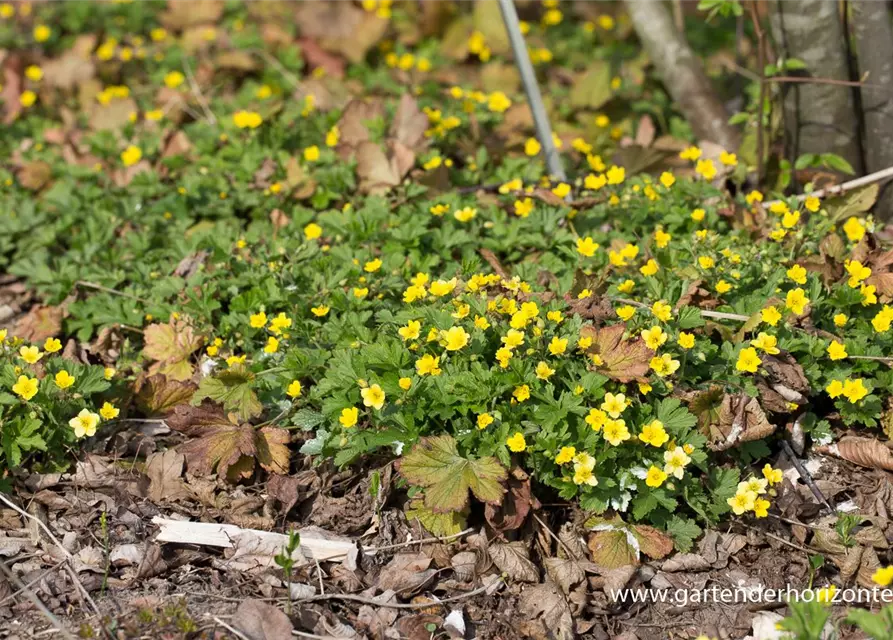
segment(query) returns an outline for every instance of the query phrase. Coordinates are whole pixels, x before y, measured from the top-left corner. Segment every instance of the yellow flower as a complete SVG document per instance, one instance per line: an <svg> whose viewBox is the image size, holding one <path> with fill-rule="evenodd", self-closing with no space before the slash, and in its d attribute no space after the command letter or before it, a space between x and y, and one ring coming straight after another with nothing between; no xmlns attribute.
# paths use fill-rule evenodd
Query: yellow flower
<svg viewBox="0 0 893 640"><path fill-rule="evenodd" d="M760 191L752 190L745 196L745 200L747 204L752 205L757 202L763 202L763 195Z"/></svg>
<svg viewBox="0 0 893 640"><path fill-rule="evenodd" d="M549 352L553 355L560 355L565 353L567 347L568 339L561 338L557 337L553 337L550 342L548 346Z"/></svg>
<svg viewBox="0 0 893 640"><path fill-rule="evenodd" d="M693 161L698 160L702 154L702 152L697 146L692 146L685 149L679 153L679 157L686 160Z"/></svg>
<svg viewBox="0 0 893 640"><path fill-rule="evenodd" d="M699 256L698 259L698 263L701 268L705 270L712 269L715 265L715 261L713 257L707 256Z"/></svg>
<svg viewBox="0 0 893 640"><path fill-rule="evenodd" d="M574 456L574 475L573 480L575 484L580 485L596 486L598 482L594 474L595 462L595 458L584 452Z"/></svg>
<svg viewBox="0 0 893 640"><path fill-rule="evenodd" d="M106 420L111 420L115 418L120 414L120 410L110 403L105 401L99 411L101 417Z"/></svg>
<svg viewBox="0 0 893 640"><path fill-rule="evenodd" d="M613 165L607 170L606 176L608 185L618 185L623 183L625 179L625 168Z"/></svg>
<svg viewBox="0 0 893 640"><path fill-rule="evenodd" d="M615 310L617 314L623 321L627 321L634 315L636 311L635 307L629 305L625 305L620 307Z"/></svg>
<svg viewBox="0 0 893 640"><path fill-rule="evenodd" d="M524 332L518 331L511 328L501 339L501 341L507 348L512 349L524 344L525 340L525 336Z"/></svg>
<svg viewBox="0 0 893 640"><path fill-rule="evenodd" d="M584 238L578 238L576 242L576 248L577 252L586 257L592 257L597 249L599 248L599 244L593 241L591 237L588 236Z"/></svg>
<svg viewBox="0 0 893 640"><path fill-rule="evenodd" d="M309 240L314 240L320 238L322 234L322 228L318 224L314 223L310 223L304 227L304 233L305 237Z"/></svg>
<svg viewBox="0 0 893 640"><path fill-rule="evenodd" d="M821 603L829 604L833 602L837 589L836 585L830 585L827 587L823 588L816 591L816 602Z"/></svg>
<svg viewBox="0 0 893 640"><path fill-rule="evenodd" d="M421 321L410 320L405 327L398 328L398 333L403 341L418 339L421 329Z"/></svg>
<svg viewBox="0 0 893 640"><path fill-rule="evenodd" d="M164 79L164 83L168 88L175 89L181 85L182 85L185 80L185 76L181 72L177 71L171 71L165 75Z"/></svg>
<svg viewBox="0 0 893 640"><path fill-rule="evenodd" d="M734 497L727 499L728 504L736 515L741 515L754 508L757 495L753 492L748 491L744 492L736 493Z"/></svg>
<svg viewBox="0 0 893 640"><path fill-rule="evenodd" d="M364 267L364 271L368 273L373 273L379 270L382 265L382 261L377 258L372 260L365 263Z"/></svg>
<svg viewBox="0 0 893 640"><path fill-rule="evenodd" d="M514 213L519 217L524 218L528 217L533 210L535 205L533 200L530 198L525 198L520 200L516 200L514 203Z"/></svg>
<svg viewBox="0 0 893 640"><path fill-rule="evenodd" d="M311 145L313 146L306 147L303 151L303 156L305 161L310 162L314 162L318 160L320 156L320 151L318 145Z"/></svg>
<svg viewBox="0 0 893 640"><path fill-rule="evenodd" d="M655 488L659 487L666 481L668 474L656 466L652 465L647 472L645 480L647 486Z"/></svg>
<svg viewBox="0 0 893 640"><path fill-rule="evenodd" d="M561 448L555 459L555 463L561 465L565 464L573 460L577 453L575 447L571 446L566 446Z"/></svg>
<svg viewBox="0 0 893 640"><path fill-rule="evenodd" d="M591 174L587 175L584 180L584 188L592 190L598 190L604 187L607 183L607 178L604 173L597 174L599 175Z"/></svg>
<svg viewBox="0 0 893 640"><path fill-rule="evenodd" d="M326 146L330 147L334 147L338 145L340 138L340 130L338 126L334 125L326 134L325 142Z"/></svg>
<svg viewBox="0 0 893 640"><path fill-rule="evenodd" d="M447 351L458 351L467 345L469 340L469 335L463 327L455 326L441 333L441 338L446 342L445 347Z"/></svg>
<svg viewBox="0 0 893 640"><path fill-rule="evenodd" d="M680 362L676 360L669 354L664 354L662 355L653 357L650 361L649 366L660 377L665 377L674 373L680 367Z"/></svg>
<svg viewBox="0 0 893 640"><path fill-rule="evenodd" d="M506 443L511 452L522 452L526 450L527 446L524 435L520 432L515 432L513 435L506 439Z"/></svg>
<svg viewBox="0 0 893 640"><path fill-rule="evenodd" d="M864 306L872 305L877 303L876 288L874 285L870 285L862 284L860 287L860 294L862 297L861 304Z"/></svg>
<svg viewBox="0 0 893 640"><path fill-rule="evenodd" d="M569 184L561 182L557 185L551 190L553 194L560 198L565 198L570 194L571 188Z"/></svg>
<svg viewBox="0 0 893 640"><path fill-rule="evenodd" d="M26 401L28 401L37 394L39 387L39 381L35 378L30 378L24 375L20 375L17 380L17 381L12 387L13 392L18 395Z"/></svg>
<svg viewBox="0 0 893 640"><path fill-rule="evenodd" d="M61 370L55 375L54 379L56 386L60 389L65 389L71 387L75 381L75 377L70 374L65 370Z"/></svg>
<svg viewBox="0 0 893 640"><path fill-rule="evenodd" d="M412 382L411 378L405 377L401 377L398 381L398 385L401 389L405 391L410 389Z"/></svg>
<svg viewBox="0 0 893 640"><path fill-rule="evenodd" d="M838 380L834 380L827 385L825 390L832 399L835 399L840 396L843 392L844 386L842 382Z"/></svg>
<svg viewBox="0 0 893 640"><path fill-rule="evenodd" d="M529 386L525 384L526 385L521 385L515 388L512 395L519 403L526 401L530 398L530 391Z"/></svg>
<svg viewBox="0 0 893 640"><path fill-rule="evenodd" d="M735 153L731 153L726 151L721 151L719 158L720 162L724 165L733 167L737 165L737 157Z"/></svg>
<svg viewBox="0 0 893 640"><path fill-rule="evenodd" d="M717 170L712 160L708 159L698 159L696 166L696 172L708 181L713 179L717 175Z"/></svg>
<svg viewBox="0 0 893 640"><path fill-rule="evenodd" d="M35 65L29 65L25 70L25 76L33 82L38 82L42 79L43 75L43 71L39 66Z"/></svg>
<svg viewBox="0 0 893 640"><path fill-rule="evenodd" d="M339 419L340 424L346 428L354 427L357 424L359 411L357 407L342 408Z"/></svg>
<svg viewBox="0 0 893 640"><path fill-rule="evenodd" d="M777 337L761 332L760 332L755 340L751 340L751 345L771 355L776 355L780 352L777 346Z"/></svg>
<svg viewBox="0 0 893 640"><path fill-rule="evenodd" d="M639 440L654 447L660 447L669 440L669 436L666 431L662 422L658 420L654 420L644 426L638 437Z"/></svg>
<svg viewBox="0 0 893 640"><path fill-rule="evenodd" d="M378 384L374 384L371 386L361 390L361 396L365 406L370 407L370 406L379 411L384 405L386 396L385 393Z"/></svg>
<svg viewBox="0 0 893 640"><path fill-rule="evenodd" d="M427 375L436 376L440 375L442 371L439 367L439 356L437 357L430 354L427 354L417 360L415 365L418 376L423 376Z"/></svg>
<svg viewBox="0 0 893 640"><path fill-rule="evenodd" d="M736 365L736 370L743 372L755 373L762 362L753 346L741 350Z"/></svg>
<svg viewBox="0 0 893 640"><path fill-rule="evenodd" d="M454 212L454 218L458 221L464 223L468 222L475 218L477 214L477 209L469 206L468 206Z"/></svg>
<svg viewBox="0 0 893 640"><path fill-rule="evenodd" d="M264 352L269 354L276 353L279 348L279 340L273 336L269 336L265 345L263 349Z"/></svg>
<svg viewBox="0 0 893 640"><path fill-rule="evenodd" d="M660 176L659 180L664 187L668 188L672 187L676 180L674 175L670 172L664 171Z"/></svg>
<svg viewBox="0 0 893 640"><path fill-rule="evenodd" d="M121 154L120 157L124 165L128 167L133 166L141 160L142 156L142 152L140 148L130 144Z"/></svg>
<svg viewBox="0 0 893 640"><path fill-rule="evenodd" d="M146 120L154 122L162 119L165 113L160 109L150 110L145 112L145 116Z"/></svg>
<svg viewBox="0 0 893 640"><path fill-rule="evenodd" d="M790 211L785 213L782 220L782 227L786 229L790 229L796 226L799 222L801 217L799 211Z"/></svg>
<svg viewBox="0 0 893 640"><path fill-rule="evenodd" d="M658 326L654 326L649 329L644 330L641 332L641 336L645 341L649 349L656 350L667 341L668 335Z"/></svg>
<svg viewBox="0 0 893 640"><path fill-rule="evenodd" d="M501 91L497 91L489 94L487 101L488 109L493 112L502 113L506 111L512 104L511 100Z"/></svg>
<svg viewBox="0 0 893 640"><path fill-rule="evenodd" d="M329 313L330 307L326 305L319 305L321 306L311 307L311 311L315 317L323 317Z"/></svg>
<svg viewBox="0 0 893 640"><path fill-rule="evenodd" d="M556 371L545 362L541 360L537 365L535 369L535 373L537 378L545 381L549 379Z"/></svg>
<svg viewBox="0 0 893 640"><path fill-rule="evenodd" d="M763 518L768 516L768 508L772 505L768 500L758 497L754 503L753 511L756 518Z"/></svg>
<svg viewBox="0 0 893 640"><path fill-rule="evenodd" d="M72 427L77 438L82 438L86 436L91 437L95 434L100 418L97 414L86 409L82 409L77 416L73 418L69 421L69 425Z"/></svg>
<svg viewBox="0 0 893 640"><path fill-rule="evenodd" d="M54 353L60 351L62 347L60 340L50 337L45 340L44 345L44 350L49 353Z"/></svg>
<svg viewBox="0 0 893 640"><path fill-rule="evenodd" d="M726 281L721 279L721 280L717 282L716 287L716 291L720 294L724 294L728 292L733 288L731 284Z"/></svg>
<svg viewBox="0 0 893 640"><path fill-rule="evenodd" d="M15 9L13 5L9 3L2 3L0 6L0 18L7 19L12 18L15 14Z"/></svg>
<svg viewBox="0 0 893 640"><path fill-rule="evenodd" d="M249 128L253 129L258 127L263 123L263 119L258 113L241 110L233 114L233 122L237 127L242 129Z"/></svg>
<svg viewBox="0 0 893 640"><path fill-rule="evenodd" d="M476 424L479 430L483 430L484 429L495 421L492 415L488 413L482 413L477 416L476 420Z"/></svg>
<svg viewBox="0 0 893 640"><path fill-rule="evenodd" d="M695 335L685 332L681 332L678 337L677 342L683 349L690 349L694 347L695 343Z"/></svg>
<svg viewBox="0 0 893 640"><path fill-rule="evenodd" d="M797 288L790 291L786 294L786 308L798 315L803 314L806 306L810 301L808 297L806 297L805 292L802 288Z"/></svg>
<svg viewBox="0 0 893 640"><path fill-rule="evenodd" d="M640 272L645 276L651 276L655 274L659 271L659 267L657 263L654 259L650 259L640 268Z"/></svg>
<svg viewBox="0 0 893 640"><path fill-rule="evenodd" d="M850 277L849 276L848 285L852 288L858 288L861 282L871 276L872 271L868 266L863 266L861 262L853 260L848 260L845 264L845 268Z"/></svg>
<svg viewBox="0 0 893 640"><path fill-rule="evenodd" d="M761 319L765 322L771 326L775 327L782 316L775 306L770 306L761 310Z"/></svg>
<svg viewBox="0 0 893 640"><path fill-rule="evenodd" d="M610 419L606 421L602 431L604 438L613 446L619 446L621 443L630 439L631 435L623 419Z"/></svg>
<svg viewBox="0 0 893 640"><path fill-rule="evenodd" d="M507 368L511 359L513 354L511 349L504 346L496 351L495 356L501 367L502 368Z"/></svg>
<svg viewBox="0 0 893 640"><path fill-rule="evenodd" d="M104 370L104 379L107 380L111 380L114 376L116 372L116 370L112 367L106 367Z"/></svg>
<svg viewBox="0 0 893 640"><path fill-rule="evenodd" d="M806 283L807 276L807 272L805 268L800 265L796 264L787 270L787 276L793 281L798 284L802 285Z"/></svg>
<svg viewBox="0 0 893 640"><path fill-rule="evenodd" d="M783 473L781 469L774 469L771 465L767 463L762 469L762 473L764 477L770 485L774 485L780 483L783 478Z"/></svg>
<svg viewBox="0 0 893 640"><path fill-rule="evenodd" d="M888 587L893 581L893 566L888 566L883 568L879 567L872 575L872 580L877 584L883 587Z"/></svg>
<svg viewBox="0 0 893 640"><path fill-rule="evenodd" d="M862 222L862 221L855 217L850 217L843 226L844 233L851 242L859 242L866 233L866 227Z"/></svg>
<svg viewBox="0 0 893 640"><path fill-rule="evenodd" d="M664 232L662 228L658 228L654 234L655 243L657 247L662 249L667 247L672 238L672 236L668 233Z"/></svg>
<svg viewBox="0 0 893 640"><path fill-rule="evenodd" d="M480 316L475 316L474 323L475 327L482 330L485 330L490 327L490 324L486 317Z"/></svg>
<svg viewBox="0 0 893 640"><path fill-rule="evenodd" d="M599 409L591 408L588 414L584 420L592 429L592 430L597 432L603 428L608 419L607 413Z"/></svg>
<svg viewBox="0 0 893 640"><path fill-rule="evenodd" d="M664 452L664 460L665 464L664 469L669 475L672 475L678 479L682 479L684 474L685 467L691 462L691 459L683 447L676 447Z"/></svg>
<svg viewBox="0 0 893 640"><path fill-rule="evenodd" d="M22 346L19 351L20 356L27 364L34 364L42 358L44 354L40 352L39 348L35 346Z"/></svg>
<svg viewBox="0 0 893 640"><path fill-rule="evenodd" d="M809 196L804 200L804 205L807 210L813 213L818 211L820 207L820 199L814 196Z"/></svg>
<svg viewBox="0 0 893 640"><path fill-rule="evenodd" d="M618 418L627 407L629 404L626 397L623 393L615 394L609 392L605 394L601 409L613 418Z"/></svg>
<svg viewBox="0 0 893 640"><path fill-rule="evenodd" d="M656 301L651 308L652 313L658 320L666 322L672 318L672 310L671 306L663 301Z"/></svg>
<svg viewBox="0 0 893 640"><path fill-rule="evenodd" d="M561 323L563 320L563 316L561 311L557 310L553 310L548 312L547 313L547 317L551 322Z"/></svg>
<svg viewBox="0 0 893 640"><path fill-rule="evenodd" d="M884 333L889 330L893 321L893 308L888 305L884 305L883 309L874 316L871 321L874 330L879 333Z"/></svg>
<svg viewBox="0 0 893 640"><path fill-rule="evenodd" d="M868 395L868 390L864 385L864 381L861 377L854 380L848 379L844 381L843 386L842 394L849 402L854 404L858 402Z"/></svg>
<svg viewBox="0 0 893 640"><path fill-rule="evenodd" d="M839 360L846 359L848 356L845 345L835 340L834 339L827 348L827 352L831 360Z"/></svg>
<svg viewBox="0 0 893 640"><path fill-rule="evenodd" d="M267 322L267 315L262 311L255 314L250 315L249 320L249 325L253 328L261 328L265 326Z"/></svg>
<svg viewBox="0 0 893 640"><path fill-rule="evenodd" d="M41 24L34 26L33 32L33 36L36 42L45 42L51 37L52 33L51 29L48 26Z"/></svg>
<svg viewBox="0 0 893 640"><path fill-rule="evenodd" d="M300 397L302 393L302 386L299 380L294 380L287 386L286 394L290 397L294 399Z"/></svg>

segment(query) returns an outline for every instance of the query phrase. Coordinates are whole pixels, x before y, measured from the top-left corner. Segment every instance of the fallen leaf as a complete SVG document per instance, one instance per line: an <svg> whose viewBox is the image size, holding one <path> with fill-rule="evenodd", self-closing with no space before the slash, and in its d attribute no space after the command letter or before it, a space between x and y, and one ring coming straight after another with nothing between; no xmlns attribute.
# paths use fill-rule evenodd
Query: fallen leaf
<svg viewBox="0 0 893 640"><path fill-rule="evenodd" d="M373 13L369 13L349 2L309 2L296 4L296 21L300 26L302 36L314 40L324 49L343 56L353 63L359 63L365 58L366 54L385 34L389 25L389 21L378 17Z"/></svg>
<svg viewBox="0 0 893 640"><path fill-rule="evenodd" d="M176 500L184 494L184 486L181 478L185 463L185 456L173 448L162 452L157 452L150 455L146 461L145 475L149 478L147 497L154 503Z"/></svg>
<svg viewBox="0 0 893 640"><path fill-rule="evenodd" d="M31 342L42 342L47 338L59 335L62 328L62 321L66 314L63 306L47 306L39 305L34 307L18 321L12 333L17 336Z"/></svg>
<svg viewBox="0 0 893 640"><path fill-rule="evenodd" d="M187 3L176 0L168 0L167 9L159 17L163 25L170 29L177 30L182 30L207 23L216 23L222 16L224 9L224 2L220 0L192 0Z"/></svg>
<svg viewBox="0 0 893 640"><path fill-rule="evenodd" d="M474 3L473 18L474 28L483 35L488 48L495 54L507 53L510 48L509 38L500 8L497 0L478 0Z"/></svg>
<svg viewBox="0 0 893 640"><path fill-rule="evenodd" d="M519 468L514 468L509 475L507 483L507 492L501 504L497 505L488 502L485 509L485 517L488 523L494 530L500 532L519 529L524 523L531 508L539 509L541 503L531 494L531 484L529 475Z"/></svg>
<svg viewBox="0 0 893 640"><path fill-rule="evenodd" d="M494 564L511 579L524 582L539 582L540 578L539 571L530 558L529 547L523 542L517 541L505 543L494 542L489 545L488 551Z"/></svg>
<svg viewBox="0 0 893 640"><path fill-rule="evenodd" d="M402 596L410 595L423 587L437 575L438 571L430 568L431 558L421 553L403 553L396 555L380 572L376 586L383 591L390 590Z"/></svg>
<svg viewBox="0 0 893 640"><path fill-rule="evenodd" d="M17 171L17 178L19 183L28 190L34 191L38 191L45 187L50 181L52 177L52 168L48 163L41 161L33 161L25 164Z"/></svg>
<svg viewBox="0 0 893 640"><path fill-rule="evenodd" d="M401 97L395 116L390 128L389 135L414 153L421 151L426 145L425 133L428 128L428 118L419 108L416 100L410 93L404 93Z"/></svg>
<svg viewBox="0 0 893 640"><path fill-rule="evenodd" d="M553 582L559 585L564 593L568 594L585 580L585 573L581 567L579 561L563 558L549 557L544 560L544 564L546 572Z"/></svg>
<svg viewBox="0 0 893 640"><path fill-rule="evenodd" d="M0 75L0 103L2 103L5 115L3 121L5 125L14 122L23 109L19 99L23 89L23 80L22 73L24 69L23 59L17 55L9 55L4 59L0 59L2 75Z"/></svg>
<svg viewBox="0 0 893 640"><path fill-rule="evenodd" d="M638 555L637 550L631 543L636 543L635 539L626 530L610 525L600 525L606 527L591 533L589 540L589 545L592 561L601 568L612 569L628 565L634 565L638 563Z"/></svg>
<svg viewBox="0 0 893 640"><path fill-rule="evenodd" d="M845 436L838 442L834 444L818 447L819 452L833 455L863 467L893 471L893 452L877 439L852 436Z"/></svg>
<svg viewBox="0 0 893 640"><path fill-rule="evenodd" d="M584 326L581 330L581 336L592 338L592 344L586 352L590 355L597 355L602 359L602 364L596 365L594 369L612 379L622 382L644 381L649 371L649 363L655 352L648 348L643 339L639 337L630 340L622 338L626 329L626 324L619 323L610 326L598 328L591 325Z"/></svg>
<svg viewBox="0 0 893 640"><path fill-rule="evenodd" d="M547 583L526 588L522 593L517 606L517 614L520 618L516 620L517 630L525 637L529 637L535 640L571 640L575 637L574 630L574 622L569 604L557 586Z"/></svg>
<svg viewBox="0 0 893 640"><path fill-rule="evenodd" d="M89 125L92 130L97 131L117 131L130 123L131 114L140 112L134 99L129 98L118 98L112 99L109 103L104 105L95 101L92 105Z"/></svg>
<svg viewBox="0 0 893 640"><path fill-rule="evenodd" d="M298 41L304 59L311 69L320 68L324 69L327 75L331 75L337 78L344 78L345 64L343 59L326 51L326 50L313 40L309 38L301 38Z"/></svg>
<svg viewBox="0 0 893 640"><path fill-rule="evenodd" d="M465 528L467 521L468 509L438 513L425 506L424 498L414 500L407 504L405 513L408 521L416 520L430 533L436 536L447 536L459 533Z"/></svg>
<svg viewBox="0 0 893 640"><path fill-rule="evenodd" d="M570 105L576 108L597 109L604 105L611 97L611 72L610 63L606 61L596 61L591 63L589 68L577 76L570 91L569 100Z"/></svg>
<svg viewBox="0 0 893 640"><path fill-rule="evenodd" d="M293 626L288 616L278 608L266 603L252 599L243 601L236 610L232 620L233 624L244 634L252 640L291 640L292 636Z"/></svg>
<svg viewBox="0 0 893 640"><path fill-rule="evenodd" d="M744 442L748 442L763 439L775 432L776 426L769 422L758 400L743 394L725 394L719 407L717 421L712 423L709 428L709 436L712 440L707 444L712 451L724 451Z"/></svg>
<svg viewBox="0 0 893 640"><path fill-rule="evenodd" d="M72 47L56 58L44 61L41 65L44 75L43 80L48 86L69 91L90 80L95 76L95 66L90 57L98 40L96 34L86 34L77 37Z"/></svg>

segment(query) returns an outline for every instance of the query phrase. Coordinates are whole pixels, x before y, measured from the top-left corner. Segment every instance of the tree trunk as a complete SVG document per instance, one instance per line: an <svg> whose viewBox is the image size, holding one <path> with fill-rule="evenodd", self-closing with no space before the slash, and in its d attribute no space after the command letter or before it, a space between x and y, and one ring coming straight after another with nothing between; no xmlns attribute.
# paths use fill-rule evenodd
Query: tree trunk
<svg viewBox="0 0 893 640"><path fill-rule="evenodd" d="M729 150L737 149L740 138L737 131L728 124L728 115L715 93L701 64L685 40L683 34L677 31L670 13L662 2L643 0L625 0L625 7L630 16L638 36L653 63L657 68L663 83L698 138L714 142Z"/></svg>
<svg viewBox="0 0 893 640"><path fill-rule="evenodd" d="M858 60L858 66L861 78L868 86L860 87L865 137L863 143L865 164L867 172L874 172L893 166L893 81L893 28L887 3L870 0L855 0L850 2ZM876 207L876 214L883 219L890 219L893 212L893 187L888 183L885 187Z"/></svg>
<svg viewBox="0 0 893 640"><path fill-rule="evenodd" d="M788 83L783 85L786 143L787 154L792 161L802 154L835 153L849 162L857 173L862 171L862 158L857 114L855 108L854 90L850 87L823 83ZM839 2L826 0L775 0L772 7L771 25L778 52L786 58L796 58L805 62L809 76L825 79L850 80L845 36L839 13Z"/></svg>

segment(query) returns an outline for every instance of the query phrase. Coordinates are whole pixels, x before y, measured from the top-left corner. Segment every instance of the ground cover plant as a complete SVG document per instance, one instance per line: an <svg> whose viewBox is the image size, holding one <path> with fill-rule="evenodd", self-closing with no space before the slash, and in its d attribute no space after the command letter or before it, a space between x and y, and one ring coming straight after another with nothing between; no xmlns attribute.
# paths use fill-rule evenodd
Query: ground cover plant
<svg viewBox="0 0 893 640"><path fill-rule="evenodd" d="M0 5L0 54L4 135L0 139L0 266L8 295L0 340L0 466L4 492L32 473L62 473L98 441L134 424L158 420L178 434L187 472L233 488L283 481L302 469L396 469L393 505L434 536L452 536L484 523L499 535L516 535L541 502L560 503L580 514L591 561L606 571L692 549L703 532L721 523L757 524L787 508L778 501L784 475L775 463L782 440L808 444L865 467L893 470L888 449L879 441L893 430L893 249L872 208L880 192L877 184L833 196L820 191L814 166L842 167L838 155L809 157L794 168L779 161L760 185L752 174L778 127L763 130L762 114L744 112L745 138L737 151L698 139L653 75L619 7L538 5L522 9L530 53L542 77L568 180L548 176L495 3L430 6L379 1L351 3L85 3ZM858 565L862 582L885 582L884 564L875 553ZM699 32L705 54L727 45L712 27ZM882 620L851 619L871 634ZM794 176L807 185L799 196L786 189Z"/></svg>

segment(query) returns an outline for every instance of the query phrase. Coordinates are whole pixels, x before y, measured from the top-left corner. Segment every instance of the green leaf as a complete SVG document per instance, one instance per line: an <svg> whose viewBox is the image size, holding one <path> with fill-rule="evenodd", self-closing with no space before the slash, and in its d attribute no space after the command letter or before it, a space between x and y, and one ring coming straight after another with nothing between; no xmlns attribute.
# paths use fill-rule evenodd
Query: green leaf
<svg viewBox="0 0 893 640"><path fill-rule="evenodd" d="M740 479L740 474L738 470L733 468L729 469L717 468L712 471L710 475L710 482L713 500L709 508L710 513L713 517L717 517L729 511L730 508L727 503L728 498L732 497L736 492L738 483Z"/></svg>
<svg viewBox="0 0 893 640"><path fill-rule="evenodd" d="M465 528L467 520L467 509L460 511L451 511L444 513L437 513L426 507L422 499L415 499L408 506L406 510L406 516L409 521L416 519L431 534L437 536L450 536L458 533Z"/></svg>
<svg viewBox="0 0 893 640"><path fill-rule="evenodd" d="M681 400L674 398L665 398L657 405L656 415L657 419L661 421L667 431L677 437L682 436L697 423L697 418L686 408L681 405Z"/></svg>
<svg viewBox="0 0 893 640"><path fill-rule="evenodd" d="M606 103L611 97L611 71L609 63L605 61L597 61L591 64L589 68L576 78L570 93L569 99L571 107L597 109Z"/></svg>
<svg viewBox="0 0 893 640"><path fill-rule="evenodd" d="M857 627L872 638L878 640L885 640L893 636L893 627L883 613L873 613L864 609L852 608L848 614L846 620Z"/></svg>
<svg viewBox="0 0 893 640"><path fill-rule="evenodd" d="M458 453L455 440L450 436L436 436L423 439L405 456L399 462L399 472L411 483L425 488L425 506L437 513L462 510L468 503L468 490L483 502L499 505L506 490L502 483L507 477L507 472L494 458L490 457L473 460L461 457Z"/></svg>
<svg viewBox="0 0 893 640"><path fill-rule="evenodd" d="M702 529L693 520L674 515L667 523L667 532L673 539L678 550L682 552L687 552L691 550L694 540L702 533Z"/></svg>
<svg viewBox="0 0 893 640"><path fill-rule="evenodd" d="M325 417L323 414L311 409L303 408L295 412L291 419L293 425L305 431L309 431L314 429L325 421Z"/></svg>
<svg viewBox="0 0 893 640"><path fill-rule="evenodd" d="M254 375L242 365L235 365L213 377L207 377L202 380L192 400L192 404L197 406L206 398L216 402L222 404L226 413L235 413L242 420L248 420L259 415L264 409L252 387Z"/></svg>

